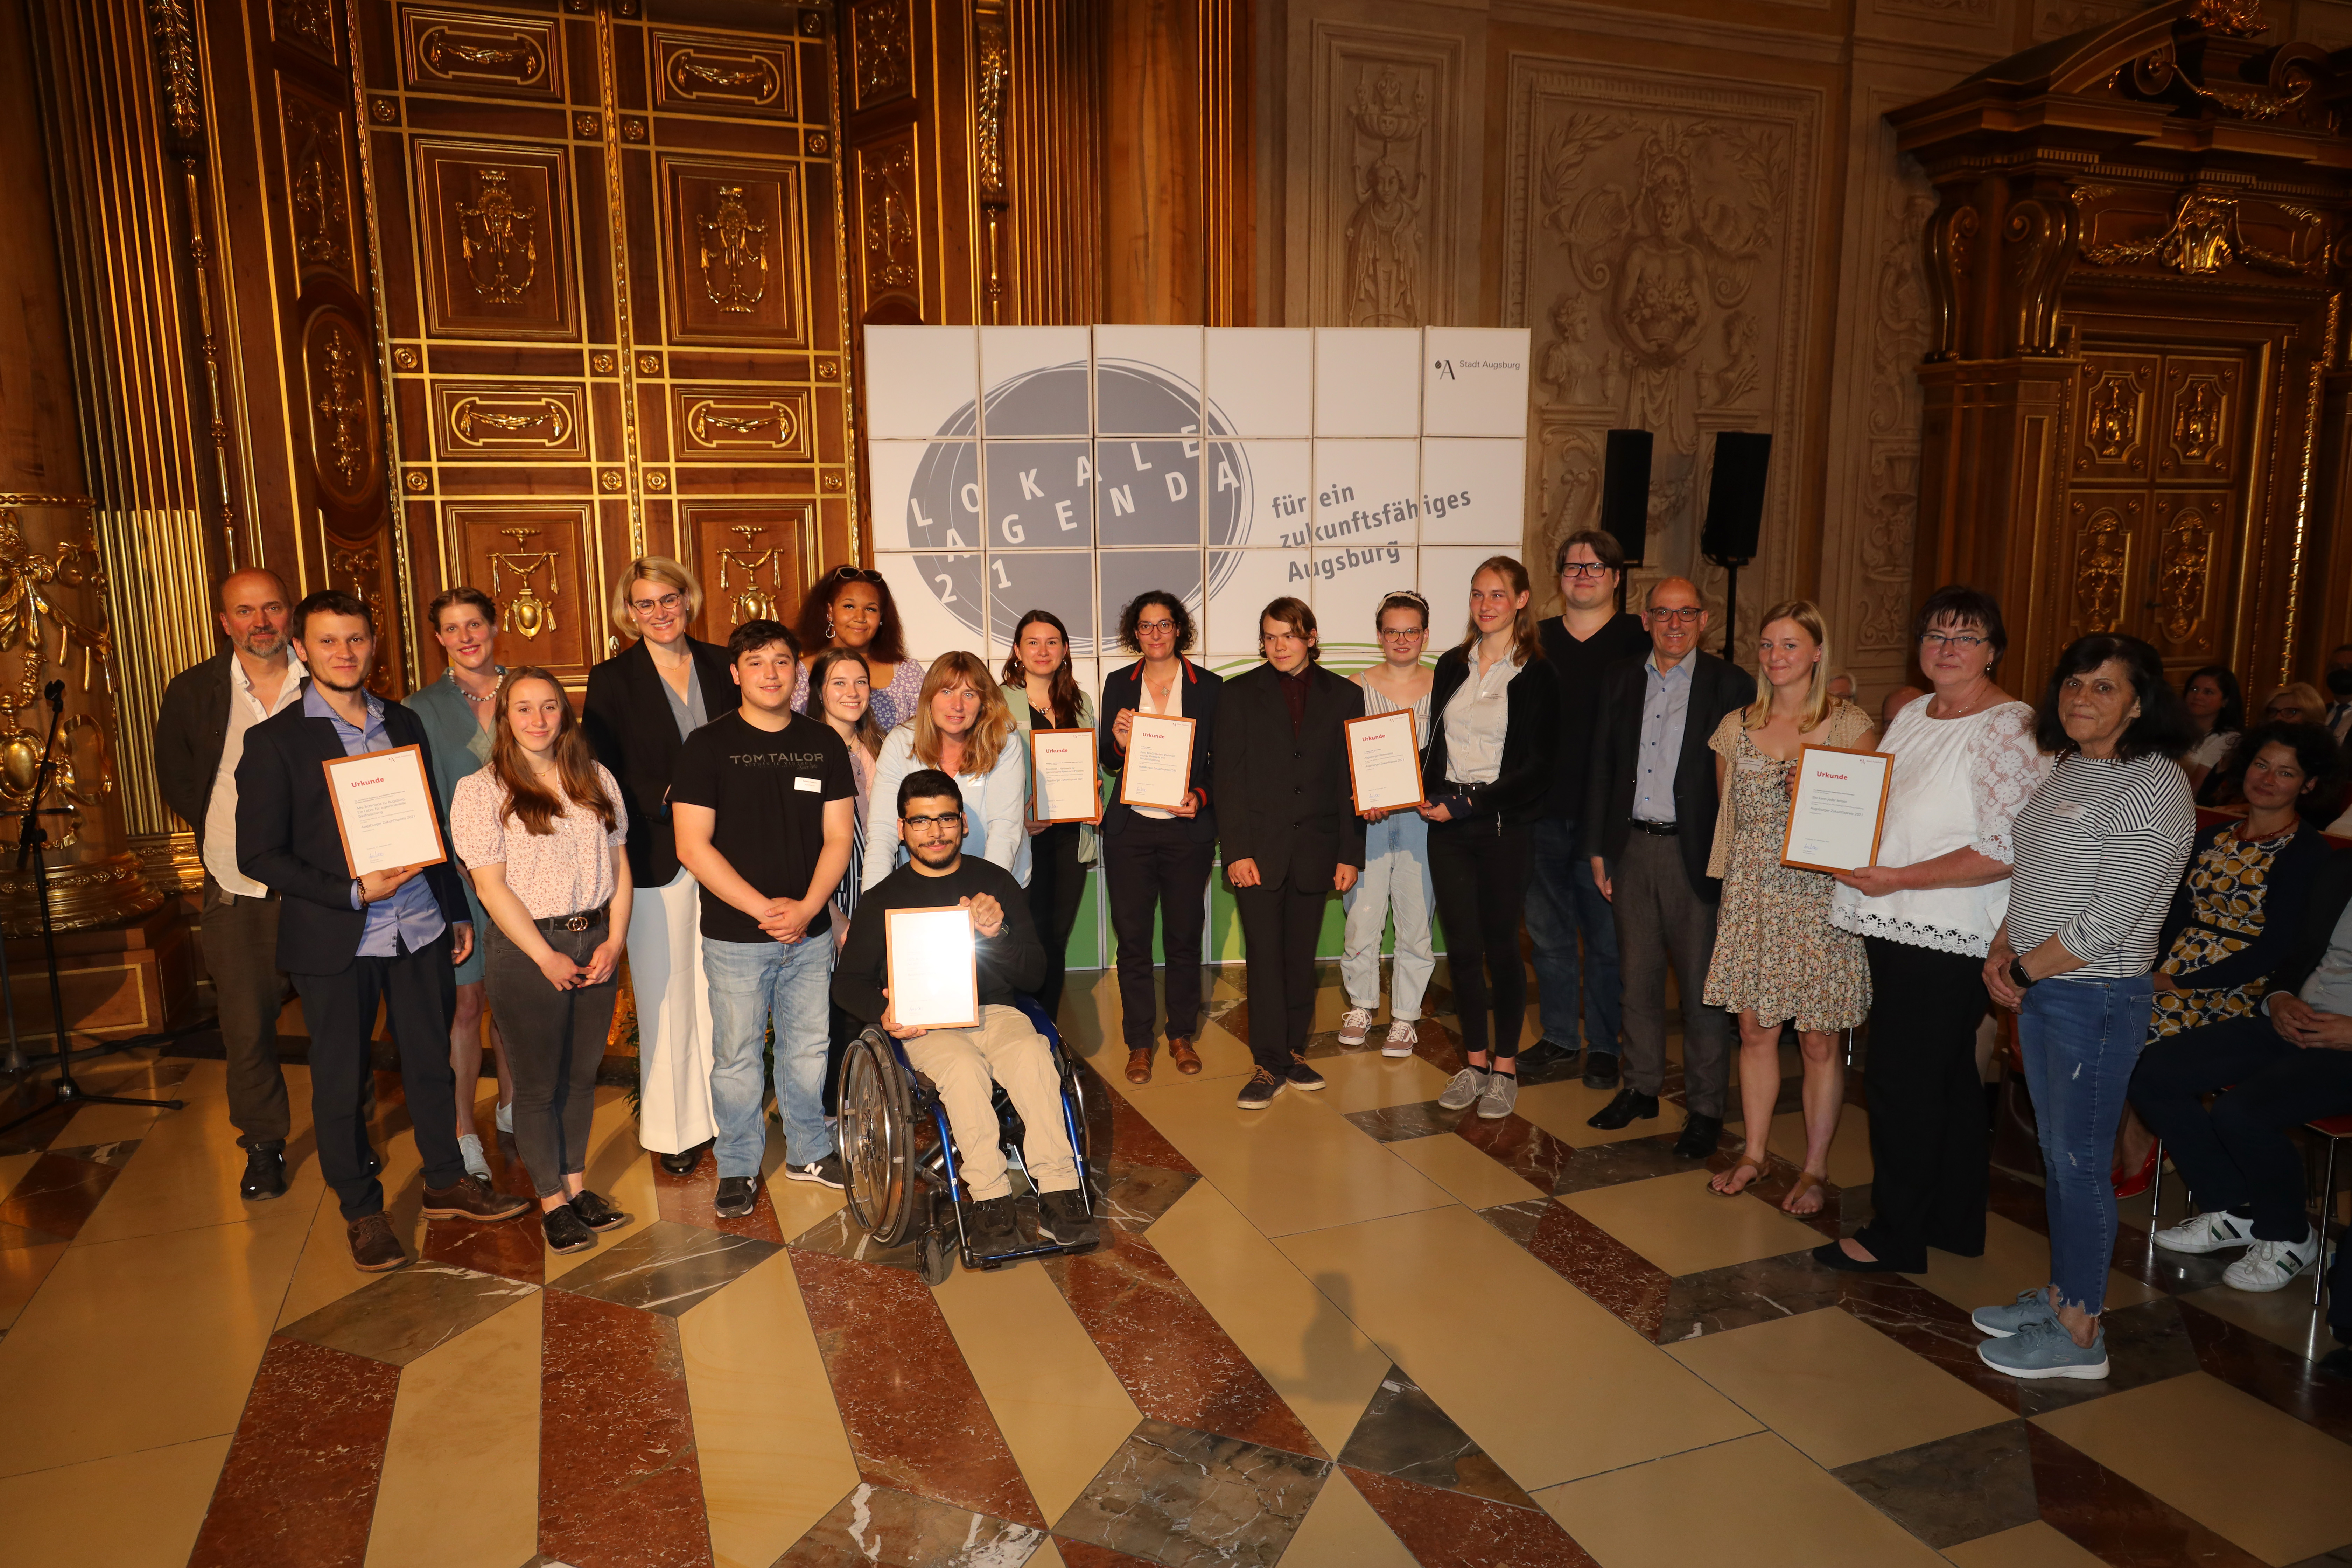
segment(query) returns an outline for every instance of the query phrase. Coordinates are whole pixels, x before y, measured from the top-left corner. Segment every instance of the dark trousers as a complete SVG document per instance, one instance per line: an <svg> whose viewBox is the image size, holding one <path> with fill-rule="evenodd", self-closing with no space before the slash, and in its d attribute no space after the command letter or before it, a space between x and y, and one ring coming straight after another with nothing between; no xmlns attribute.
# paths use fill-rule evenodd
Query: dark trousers
<svg viewBox="0 0 2352 1568"><path fill-rule="evenodd" d="M532 960L492 924L488 936L486 979L490 1005L499 1022L514 1089L510 1113L519 1151L540 1198L563 1192L565 1176L584 1172L593 1118L595 1079L608 1037L617 994L617 973L602 984L558 991ZM541 931L553 950L584 966L610 933L609 920L601 917L583 931Z"/></svg>
<svg viewBox="0 0 2352 1568"><path fill-rule="evenodd" d="M1190 821L1133 816L1120 832L1104 837L1107 888L1118 948L1117 964L1125 1042L1131 1050L1153 1047L1157 1007L1152 984L1154 921L1159 920L1165 960L1167 1033L1189 1037L1196 1034L1202 1011L1201 970L1206 894L1213 856L1213 842L1194 840Z"/></svg>
<svg viewBox="0 0 2352 1568"><path fill-rule="evenodd" d="M1866 1073L1874 1216L1855 1237L1874 1258L1900 1271L1924 1270L1928 1246L1965 1258L1983 1255L1989 1184L1989 1149L1981 1081L1975 1059L1975 1035L1990 1004L1981 978L1983 960L1872 936L1864 939L1874 990Z"/></svg>
<svg viewBox="0 0 2352 1568"><path fill-rule="evenodd" d="M277 1046L277 1025L288 990L288 977L278 969L275 959L281 900L274 897L243 897L226 892L208 873L203 882L200 937L205 963L214 984L219 1027L226 1060L226 1088L231 1121L239 1131L239 1145L247 1149L281 1149L290 1129L289 1100Z"/></svg>
<svg viewBox="0 0 2352 1568"><path fill-rule="evenodd" d="M1429 861L1440 919L1444 921L1449 970L1461 1026L1461 1047L1465 1053L1493 1052L1497 1058L1514 1058L1525 1019L1528 987L1518 939L1531 863L1531 829L1492 821L1433 824L1429 835Z"/></svg>
<svg viewBox="0 0 2352 1568"><path fill-rule="evenodd" d="M369 1142L366 1110L373 1086L370 1041L380 1001L384 1005L398 1054L406 1103L428 1188L452 1187L466 1174L455 1131L455 1080L448 1057L456 996L451 935L446 930L426 947L391 957L355 957L345 971L332 975L293 974L310 1038L312 1111L323 1177L337 1194L343 1217L352 1221L383 1210L384 1197L375 1173L382 1166Z"/></svg>
<svg viewBox="0 0 2352 1568"><path fill-rule="evenodd" d="M1727 1113L1734 1025L1727 1010L1705 1005L1702 994L1712 963L1720 904L1694 889L1678 837L1655 835L1633 828L1610 872L1621 962L1624 1080L1630 1089L1654 1097L1662 1091L1666 1063L1665 984L1670 958L1675 977L1683 1027L1684 1085L1687 1109L1693 1114L1721 1118Z"/></svg>
<svg viewBox="0 0 2352 1568"><path fill-rule="evenodd" d="M2147 1125L2162 1139L2200 1210L2248 1209L2258 1239L2300 1242L2309 1235L2304 1161L2288 1130L2315 1119L2352 1112L2352 1051L2300 1047L2280 1037L2266 1016L2257 1015L2189 1029L2147 1045L2130 1081L2129 1099ZM2225 1089L2208 1111L2200 1100L2202 1093Z"/></svg>
<svg viewBox="0 0 2352 1568"><path fill-rule="evenodd" d="M1065 984L1066 951L1085 890L1087 871L1081 861L1081 826L1074 822L1050 826L1031 837L1032 875L1026 892L1031 917L1045 952L1045 972L1034 995L1048 1017L1056 1017Z"/></svg>
<svg viewBox="0 0 2352 1568"><path fill-rule="evenodd" d="M1257 1066L1279 1077L1305 1049L1311 1030L1316 992L1314 963L1327 901L1332 891L1328 884L1301 889L1286 879L1282 885L1234 888L1236 909L1244 936L1252 1051Z"/></svg>
<svg viewBox="0 0 2352 1568"><path fill-rule="evenodd" d="M1579 994L1582 996L1582 1043L1605 1054L1618 1052L1622 1023L1620 961L1613 912L1593 880L1590 857L1579 851L1577 824L1571 818L1547 818L1531 825L1531 873L1526 904L1526 921L1536 975L1540 986L1539 1015L1544 1038L1571 1052L1579 1044Z"/></svg>

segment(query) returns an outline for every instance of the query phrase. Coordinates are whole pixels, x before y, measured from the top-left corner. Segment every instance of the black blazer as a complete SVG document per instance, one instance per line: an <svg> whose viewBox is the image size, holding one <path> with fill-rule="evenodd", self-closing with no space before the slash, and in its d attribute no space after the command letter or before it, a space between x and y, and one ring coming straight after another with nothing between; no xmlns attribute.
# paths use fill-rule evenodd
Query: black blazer
<svg viewBox="0 0 2352 1568"><path fill-rule="evenodd" d="M1214 762L1217 796L1223 802L1222 854L1227 867L1243 858L1255 860L1265 887L1288 884L1302 890L1329 887L1335 865L1363 866L1366 825L1354 811L1343 724L1364 713L1363 688L1317 665L1310 667L1303 724L1294 736L1287 704L1272 664L1263 663L1227 682L1218 710Z"/></svg>
<svg viewBox="0 0 2352 1568"><path fill-rule="evenodd" d="M1468 815L1457 820L1523 825L1542 816L1557 761L1561 712L1559 683L1544 659L1532 660L1507 686L1507 730L1498 777L1488 784L1455 785L1445 781L1448 753L1444 713L1449 700L1471 675L1470 654L1459 647L1440 656L1433 676L1428 742L1423 752L1423 792L1433 800L1455 792L1467 793L1471 803Z"/></svg>
<svg viewBox="0 0 2352 1568"><path fill-rule="evenodd" d="M643 640L591 669L583 709L583 725L597 760L612 773L621 791L629 823L626 847L634 883L639 887L661 887L674 879L679 868L670 813L666 798L682 745L662 679ZM740 705L730 665L723 647L691 638L688 641L709 718L715 720Z"/></svg>
<svg viewBox="0 0 2352 1568"><path fill-rule="evenodd" d="M2297 992L2326 956L2336 927L2352 899L2352 847L2332 852L2317 868L2311 896L2288 953L2270 976L2269 992Z"/></svg>
<svg viewBox="0 0 2352 1568"><path fill-rule="evenodd" d="M1748 705L1755 698L1753 678L1714 655L1694 651L1690 691L1673 792L1682 855L1693 890L1710 901L1719 896L1719 882L1706 876L1718 808L1715 758L1706 742L1726 714ZM1630 837L1649 658L1645 656L1614 663L1602 677L1580 835L1582 853L1615 860Z"/></svg>
<svg viewBox="0 0 2352 1568"><path fill-rule="evenodd" d="M198 833L200 841L225 743L231 687L230 665L234 653L226 647L215 656L180 672L169 682L162 699L153 732L153 766L164 804Z"/></svg>
<svg viewBox="0 0 2352 1568"><path fill-rule="evenodd" d="M320 764L346 754L332 721L310 717L298 702L249 729L237 773L237 858L241 871L280 894L286 904L278 924L277 967L289 973L329 976L349 969L363 934L366 913L351 906L351 874ZM454 859L422 872L445 920L453 926L474 919ZM392 746L419 745L430 781L431 749L422 724L404 705L386 701L383 724ZM440 823L445 845L449 835L446 819Z"/></svg>
<svg viewBox="0 0 2352 1568"><path fill-rule="evenodd" d="M1182 691L1183 716L1195 721L1190 778L1202 800L1190 825L1192 837L1198 842L1210 842L1219 836L1213 776L1213 744L1223 682L1220 676L1180 657L1185 685ZM1118 785L1126 753L1114 735L1118 712L1141 708L1141 660L1112 672L1106 679L1098 709L1097 744L1099 764L1113 780L1100 831L1116 835L1135 819L1134 809L1118 802Z"/></svg>

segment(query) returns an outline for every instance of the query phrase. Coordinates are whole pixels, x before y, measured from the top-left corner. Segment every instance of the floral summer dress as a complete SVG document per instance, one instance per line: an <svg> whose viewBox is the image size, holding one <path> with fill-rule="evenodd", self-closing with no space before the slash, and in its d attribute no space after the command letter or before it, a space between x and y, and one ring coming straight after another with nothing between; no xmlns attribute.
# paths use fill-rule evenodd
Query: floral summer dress
<svg viewBox="0 0 2352 1568"><path fill-rule="evenodd" d="M2201 846L2191 860L2184 879L2193 921L2179 931L2158 968L2173 977L2182 989L2156 994L2148 1037L2152 1041L2195 1026L2253 1014L2268 988L2265 976L2233 985L2192 987L2182 982L2245 950L2263 932L2274 863L2299 830L2293 827L2270 838L2246 844L2228 829Z"/></svg>
<svg viewBox="0 0 2352 1568"><path fill-rule="evenodd" d="M1704 993L1706 1005L1754 1014L1767 1026L1794 1018L1800 1030L1832 1032L1858 1026L1869 1012L1872 987L1862 938L1831 926L1828 910L1834 880L1829 875L1784 868L1780 861L1789 819L1788 776L1791 765L1760 752L1736 710L1727 715L1708 744L1729 760L1726 776L1734 835L1721 897L1713 959ZM1832 711L1825 744L1851 747L1872 728L1860 710L1841 700Z"/></svg>

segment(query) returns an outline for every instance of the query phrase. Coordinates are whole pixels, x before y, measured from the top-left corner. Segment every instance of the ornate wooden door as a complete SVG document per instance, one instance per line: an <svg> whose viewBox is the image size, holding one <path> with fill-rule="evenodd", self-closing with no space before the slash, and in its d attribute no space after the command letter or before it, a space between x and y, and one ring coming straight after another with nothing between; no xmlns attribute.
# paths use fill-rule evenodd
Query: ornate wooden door
<svg viewBox="0 0 2352 1568"><path fill-rule="evenodd" d="M707 590L697 634L720 640L742 619L793 612L821 561L856 555L834 48L828 8L743 0L561 0L561 6L362 0L370 202L376 219L398 484L419 605L450 584L473 584L502 603L499 660L544 666L572 685L618 645L607 612L616 578L634 556L671 554L690 565ZM421 619L425 676L442 663Z"/></svg>

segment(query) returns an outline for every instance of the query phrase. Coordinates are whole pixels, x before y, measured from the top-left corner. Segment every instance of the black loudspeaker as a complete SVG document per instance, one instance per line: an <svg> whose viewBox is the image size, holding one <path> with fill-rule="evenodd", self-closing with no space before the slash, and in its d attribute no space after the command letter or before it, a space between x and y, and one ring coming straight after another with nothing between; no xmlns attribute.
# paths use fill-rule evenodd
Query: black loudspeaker
<svg viewBox="0 0 2352 1568"><path fill-rule="evenodd" d="M1599 527L1617 540L1628 566L1643 563L1654 437L1647 430L1613 429L1607 432Z"/></svg>
<svg viewBox="0 0 2352 1568"><path fill-rule="evenodd" d="M1717 434L1707 509L1701 536L1701 553L1719 563L1753 562L1758 552L1771 440L1769 434L1726 430Z"/></svg>

